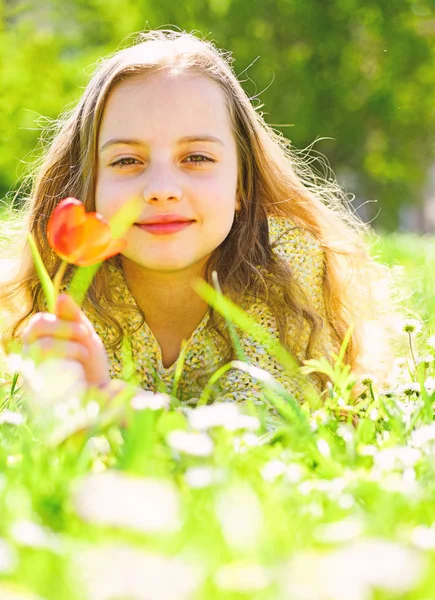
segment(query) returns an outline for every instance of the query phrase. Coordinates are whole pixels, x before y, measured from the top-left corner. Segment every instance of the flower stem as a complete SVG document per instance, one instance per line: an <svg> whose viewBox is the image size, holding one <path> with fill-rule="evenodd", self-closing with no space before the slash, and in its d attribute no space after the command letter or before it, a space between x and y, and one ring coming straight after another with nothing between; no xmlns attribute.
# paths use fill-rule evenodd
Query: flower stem
<svg viewBox="0 0 435 600"><path fill-rule="evenodd" d="M412 336L411 332L408 332L408 334L410 350L414 365L416 374L417 376L417 363L416 358L414 352L412 340Z"/></svg>
<svg viewBox="0 0 435 600"><path fill-rule="evenodd" d="M62 260L62 261L56 274L53 280L54 288L54 303L56 303L59 293L60 288L62 281L64 275L68 265L68 263L66 260Z"/></svg>

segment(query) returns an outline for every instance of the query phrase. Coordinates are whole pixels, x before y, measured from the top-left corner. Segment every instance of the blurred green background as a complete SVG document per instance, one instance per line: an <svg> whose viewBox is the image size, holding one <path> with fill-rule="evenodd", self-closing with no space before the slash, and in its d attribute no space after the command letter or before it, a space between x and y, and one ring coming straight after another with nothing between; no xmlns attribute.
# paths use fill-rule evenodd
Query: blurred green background
<svg viewBox="0 0 435 600"><path fill-rule="evenodd" d="M297 148L303 148L318 140L310 152L314 159L321 153L326 157L338 179L355 198L353 204L363 218L382 230L407 229L422 232L435 230L435 7L435 0L200 0L157 0L38 0L33 2L0 0L0 197L17 188L19 180L38 153L37 146L42 126L57 116L64 106L77 101L98 58L115 50L127 36L140 30L173 26L204 35L235 55L235 69L248 93L270 124L287 136Z"/></svg>

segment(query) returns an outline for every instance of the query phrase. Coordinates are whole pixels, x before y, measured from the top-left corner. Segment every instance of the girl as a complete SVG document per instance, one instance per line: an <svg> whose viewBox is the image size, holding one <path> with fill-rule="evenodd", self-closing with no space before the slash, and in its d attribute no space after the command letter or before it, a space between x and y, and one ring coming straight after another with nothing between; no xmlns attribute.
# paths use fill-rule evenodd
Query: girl
<svg viewBox="0 0 435 600"><path fill-rule="evenodd" d="M355 371L374 369L368 359L367 326L380 314L371 291L381 269L371 261L361 235L365 228L343 204L343 195L337 185L320 181L255 111L232 70L229 58L208 42L186 33L156 31L140 35L134 46L122 50L100 63L76 108L60 120L58 131L34 180L33 190L25 208L27 227L32 233L51 276L60 264L46 242L47 220L58 202L69 195L80 199L89 211L96 210L108 218L132 197L141 204L139 217L126 235L127 246L121 255L107 261L97 273L82 312L67 296L60 296L55 316L45 313L41 285L27 250L20 269L2 290L3 303L9 310L9 323L3 332L3 346L22 336L26 350L36 347L46 356L61 355L82 364L89 384L103 386L121 374L123 338L130 342L138 383L143 389L158 390L159 380L171 388L183 340L187 340L179 392L182 401L195 404L210 374L235 356L227 325L191 288L198 276L210 281L215 270L223 293L235 301L288 348L300 364L311 357L330 356L339 349L349 328L353 327L345 358ZM250 362L269 371L295 395L300 396L300 377L289 375L256 341L239 331L243 350ZM259 388L248 374L231 369L214 390L220 400L260 399Z"/></svg>

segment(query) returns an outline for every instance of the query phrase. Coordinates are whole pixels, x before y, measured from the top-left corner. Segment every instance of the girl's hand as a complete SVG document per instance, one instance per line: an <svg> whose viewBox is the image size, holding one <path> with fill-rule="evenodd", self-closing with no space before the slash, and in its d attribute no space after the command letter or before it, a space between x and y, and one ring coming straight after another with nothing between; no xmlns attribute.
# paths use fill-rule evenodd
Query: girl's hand
<svg viewBox="0 0 435 600"><path fill-rule="evenodd" d="M49 313L38 313L32 316L23 333L24 354L40 360L55 357L76 361L82 365L88 385L103 387L107 385L110 381L107 353L102 342L90 321L69 295L61 294L57 299L54 315Z"/></svg>

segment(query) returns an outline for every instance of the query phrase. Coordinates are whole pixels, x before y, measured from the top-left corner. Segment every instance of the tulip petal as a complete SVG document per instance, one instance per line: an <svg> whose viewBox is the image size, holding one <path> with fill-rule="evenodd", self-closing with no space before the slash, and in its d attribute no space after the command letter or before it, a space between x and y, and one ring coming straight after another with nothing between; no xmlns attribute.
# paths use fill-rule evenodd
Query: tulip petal
<svg viewBox="0 0 435 600"><path fill-rule="evenodd" d="M116 240L112 240L111 242L104 252L104 256L101 257L100 260L103 260L111 257L116 255L124 250L127 244L126 240L122 239L118 239Z"/></svg>
<svg viewBox="0 0 435 600"><path fill-rule="evenodd" d="M87 248L75 262L79 266L89 266L102 261L115 255L122 251L125 247L127 242L123 239L119 239L117 240L111 240L107 243L95 245L91 248Z"/></svg>
<svg viewBox="0 0 435 600"><path fill-rule="evenodd" d="M71 229L76 228L83 224L86 218L86 214L84 206L80 201L74 198L66 198L60 202L55 208L49 219L47 227L47 239L52 249L57 252L58 245L62 245L62 240Z"/></svg>
<svg viewBox="0 0 435 600"><path fill-rule="evenodd" d="M93 252L98 253L100 249L107 246L110 242L112 238L109 224L98 215L88 213L86 221L84 225L84 235L86 242L86 252L93 253Z"/></svg>
<svg viewBox="0 0 435 600"><path fill-rule="evenodd" d="M82 266L89 266L116 254L126 246L124 240L112 240L111 235L111 230L109 224L97 213L88 213L86 222L84 226L84 238L87 242L82 246L80 256L76 259L75 264Z"/></svg>
<svg viewBox="0 0 435 600"><path fill-rule="evenodd" d="M47 230L47 237L50 245L59 256L71 264L79 266L91 266L119 253L127 243L121 239L113 240L110 225L98 212L86 213L83 204L74 198L67 198L60 202L49 219Z"/></svg>
<svg viewBox="0 0 435 600"><path fill-rule="evenodd" d="M83 225L76 227L63 226L58 232L56 236L55 250L58 255L73 264L73 257L82 255L82 246L86 243L84 233L84 229Z"/></svg>

